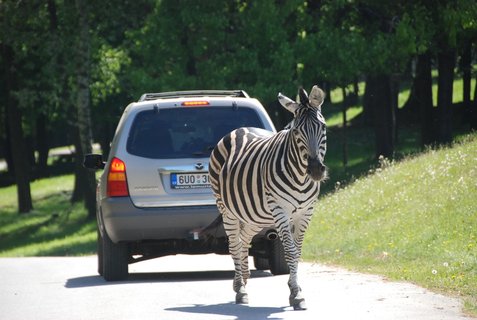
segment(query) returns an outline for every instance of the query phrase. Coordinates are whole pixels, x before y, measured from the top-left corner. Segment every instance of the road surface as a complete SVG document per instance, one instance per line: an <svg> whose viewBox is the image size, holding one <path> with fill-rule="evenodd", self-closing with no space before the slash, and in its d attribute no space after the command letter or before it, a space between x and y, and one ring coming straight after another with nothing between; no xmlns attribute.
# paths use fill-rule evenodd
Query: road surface
<svg viewBox="0 0 477 320"><path fill-rule="evenodd" d="M134 264L129 267L131 274L127 281L107 283L96 274L96 257L62 257L0 258L0 320L83 319L139 319L143 320L152 319L168 320L181 319L193 320L236 319L244 320L253 319L391 319L448 320L463 319L470 320L461 313L461 303L456 299L442 296L408 283L389 282L378 276L358 274L341 269L306 263L300 263L299 279L307 301L308 311L294 311L288 305L287 276L275 276L263 271L254 271L248 285L250 305L234 305L232 260L229 256L206 255L198 256L186 256L178 255Z"/></svg>

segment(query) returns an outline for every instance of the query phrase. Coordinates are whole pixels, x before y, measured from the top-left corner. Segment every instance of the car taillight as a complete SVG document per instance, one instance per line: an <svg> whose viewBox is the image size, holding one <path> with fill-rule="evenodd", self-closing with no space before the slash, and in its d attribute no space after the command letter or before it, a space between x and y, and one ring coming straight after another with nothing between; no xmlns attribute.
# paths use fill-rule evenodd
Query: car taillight
<svg viewBox="0 0 477 320"><path fill-rule="evenodd" d="M125 163L121 160L117 158L113 158L110 165L107 181L107 197L116 197L129 196L126 175L126 168Z"/></svg>

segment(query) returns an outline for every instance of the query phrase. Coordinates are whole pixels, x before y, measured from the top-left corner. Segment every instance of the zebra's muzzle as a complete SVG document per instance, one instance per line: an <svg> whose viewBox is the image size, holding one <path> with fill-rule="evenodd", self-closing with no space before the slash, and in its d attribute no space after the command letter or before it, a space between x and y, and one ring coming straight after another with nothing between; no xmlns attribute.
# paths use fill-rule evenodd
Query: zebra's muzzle
<svg viewBox="0 0 477 320"><path fill-rule="evenodd" d="M309 158L308 161L308 166L306 171L309 176L314 180L317 181L321 181L325 179L326 177L326 166L317 158Z"/></svg>

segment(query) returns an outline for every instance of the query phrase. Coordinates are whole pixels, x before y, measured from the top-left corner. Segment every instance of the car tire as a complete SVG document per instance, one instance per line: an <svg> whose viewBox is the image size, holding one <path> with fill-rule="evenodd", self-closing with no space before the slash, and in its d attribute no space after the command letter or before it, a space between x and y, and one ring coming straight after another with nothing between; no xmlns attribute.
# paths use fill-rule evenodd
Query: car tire
<svg viewBox="0 0 477 320"><path fill-rule="evenodd" d="M103 268L103 276L106 281L118 281L126 279L128 276L128 261L129 255L128 248L127 244L121 243L114 243L109 237L105 231L102 238L102 252L103 260L102 258Z"/></svg>
<svg viewBox="0 0 477 320"><path fill-rule="evenodd" d="M103 256L103 240L101 236L101 233L98 226L97 233L97 253L98 271L99 275L103 276L103 261L104 257Z"/></svg>
<svg viewBox="0 0 477 320"><path fill-rule="evenodd" d="M255 256L253 257L254 265L256 270L268 270L270 269L270 265L269 260L268 258L258 257L259 256Z"/></svg>
<svg viewBox="0 0 477 320"><path fill-rule="evenodd" d="M286 261L284 249L280 239L270 241L269 247L270 245L270 255L269 260L270 270L273 275L281 275L290 273L288 264Z"/></svg>

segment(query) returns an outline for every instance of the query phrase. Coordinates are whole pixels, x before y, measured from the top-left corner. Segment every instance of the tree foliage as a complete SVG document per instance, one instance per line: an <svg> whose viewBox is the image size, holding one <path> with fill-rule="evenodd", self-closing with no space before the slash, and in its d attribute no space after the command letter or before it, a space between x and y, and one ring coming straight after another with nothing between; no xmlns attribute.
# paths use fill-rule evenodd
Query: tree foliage
<svg viewBox="0 0 477 320"><path fill-rule="evenodd" d="M279 128L289 120L289 115L275 104L277 91L294 95L297 86L309 87L317 82L326 88L345 87L359 80L367 81L364 106L376 130L376 154L392 156L397 130L397 96L400 84L410 79L412 88L408 108L423 127L423 142L446 141L452 136L452 88L453 66L463 65L468 108L476 103L470 104L471 65L475 62L477 35L477 6L473 0L423 0L413 1L343 0L226 0L194 1L190 0L86 1L61 0L21 1L5 0L0 3L0 70L0 115L2 149L0 157L6 157L10 173L16 165L33 177L47 173L46 162L49 148L57 145L78 144L78 134L90 129L94 141L98 141L106 153L122 108L145 92L155 92L188 89L243 89L262 101ZM432 107L431 66L439 67L447 72L439 73L440 92L437 109ZM78 130L79 118L75 108L83 91L83 111L91 112L92 124ZM80 40L79 22L82 15L87 23L86 44ZM85 75L86 87L82 89L78 79L78 69ZM9 123L11 111L19 110L17 121ZM82 56L81 43L90 51ZM76 4L83 4L87 10L82 12Z"/></svg>

